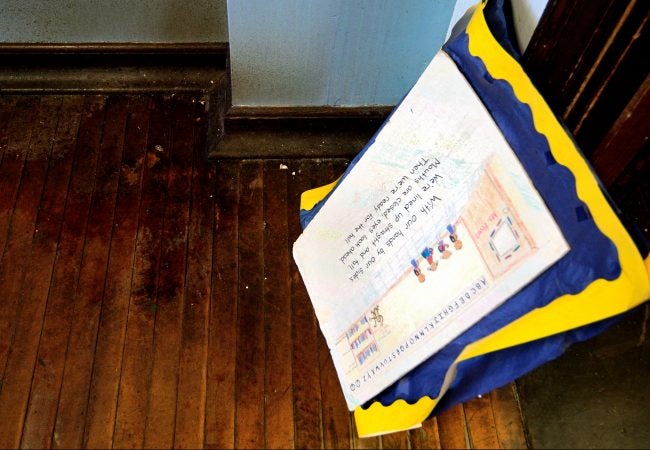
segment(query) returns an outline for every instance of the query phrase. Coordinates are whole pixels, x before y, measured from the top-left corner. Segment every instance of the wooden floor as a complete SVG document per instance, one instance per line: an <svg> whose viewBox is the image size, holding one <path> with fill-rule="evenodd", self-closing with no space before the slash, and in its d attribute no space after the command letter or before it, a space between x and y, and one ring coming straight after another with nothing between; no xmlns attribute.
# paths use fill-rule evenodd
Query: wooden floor
<svg viewBox="0 0 650 450"><path fill-rule="evenodd" d="M299 233L298 204L301 191L331 181L345 168L344 160L245 160L209 164L204 161L205 106L188 96L2 96L0 104L0 447L111 448L141 447L398 448L519 448L527 446L513 387L509 386L460 406L426 422L422 429L371 439L358 439L338 386L332 362L289 248Z"/></svg>

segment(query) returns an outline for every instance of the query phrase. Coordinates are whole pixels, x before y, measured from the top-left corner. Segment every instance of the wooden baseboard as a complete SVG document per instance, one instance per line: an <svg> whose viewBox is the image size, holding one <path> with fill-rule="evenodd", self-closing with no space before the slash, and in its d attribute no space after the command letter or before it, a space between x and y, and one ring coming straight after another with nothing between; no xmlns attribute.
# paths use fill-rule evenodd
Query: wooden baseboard
<svg viewBox="0 0 650 450"><path fill-rule="evenodd" d="M393 110L395 106L385 105L380 105L376 106L297 106L293 107L289 106L275 106L265 107L243 106L234 106L229 109L227 113L227 119L233 120L238 119L265 119L278 118L287 119L310 118L336 118L371 119L375 118L384 120Z"/></svg>
<svg viewBox="0 0 650 450"><path fill-rule="evenodd" d="M228 45L224 43L72 43L62 44L40 43L0 43L0 93L89 93L187 91L210 91L227 72L228 60Z"/></svg>
<svg viewBox="0 0 650 450"><path fill-rule="evenodd" d="M163 43L110 43L99 42L95 43L0 43L0 55L17 54L175 54L186 53L197 54L209 54L227 56L229 47L227 42L217 42L213 43L207 42Z"/></svg>
<svg viewBox="0 0 650 450"><path fill-rule="evenodd" d="M224 137L208 155L210 159L251 158L302 158L306 157L319 158L351 158L363 148L379 129L394 107L389 106L337 107L315 107L232 107L225 116Z"/></svg>

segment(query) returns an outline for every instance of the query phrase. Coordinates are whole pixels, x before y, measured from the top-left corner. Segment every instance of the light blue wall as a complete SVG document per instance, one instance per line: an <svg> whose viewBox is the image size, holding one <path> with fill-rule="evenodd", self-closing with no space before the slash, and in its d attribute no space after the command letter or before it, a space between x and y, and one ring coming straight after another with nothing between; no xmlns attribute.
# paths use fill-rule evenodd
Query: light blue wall
<svg viewBox="0 0 650 450"><path fill-rule="evenodd" d="M0 42L79 43L94 43L101 42L120 43L127 42L150 43L217 42L228 42L226 0L0 0Z"/></svg>
<svg viewBox="0 0 650 450"><path fill-rule="evenodd" d="M234 106L308 106L321 105L344 106L375 105L394 105L401 99L416 80L443 42L456 0L228 0L228 14Z"/></svg>

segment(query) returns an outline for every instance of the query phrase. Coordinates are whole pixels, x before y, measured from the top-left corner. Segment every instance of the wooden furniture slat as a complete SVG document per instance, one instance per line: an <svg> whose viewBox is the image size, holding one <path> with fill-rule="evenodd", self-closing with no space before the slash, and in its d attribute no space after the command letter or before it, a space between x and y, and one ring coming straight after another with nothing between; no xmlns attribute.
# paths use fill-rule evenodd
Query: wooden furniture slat
<svg viewBox="0 0 650 450"><path fill-rule="evenodd" d="M646 55L650 36L650 5L646 2L637 0L626 2L607 0L564 2L556 0L549 3L524 55L523 64L531 78L557 115L563 119L574 135L583 152L589 157L605 137L632 98L647 75L650 63Z"/></svg>
<svg viewBox="0 0 650 450"><path fill-rule="evenodd" d="M266 343L265 364L265 446L269 448L292 448L294 440L294 426L293 407L291 339L292 334L290 282L288 276L291 256L288 235L287 181L288 169L275 160L269 160L264 163L263 172L263 206L264 240L263 244L264 266L264 288L263 292L265 335L264 339Z"/></svg>
<svg viewBox="0 0 650 450"><path fill-rule="evenodd" d="M192 127L193 109L187 101L175 102L173 114L173 127L165 142L161 141L156 149L157 153L168 152L170 160L168 196L164 220L158 286L155 301L155 322L153 348L153 362L147 410L144 444L145 448L171 448L174 442L174 434L182 324L183 294L185 279L187 241L191 187L192 155Z"/></svg>
<svg viewBox="0 0 650 450"><path fill-rule="evenodd" d="M440 440L441 448L445 449L462 448L470 448L470 444L463 405L459 404L436 416Z"/></svg>
<svg viewBox="0 0 650 450"><path fill-rule="evenodd" d="M236 378L236 397L235 448L264 448L264 381L265 377L264 312L263 296L264 282L263 278L264 262L263 246L264 238L263 211L263 167L260 161L242 161L240 172L239 241L239 285Z"/></svg>
<svg viewBox="0 0 650 450"><path fill-rule="evenodd" d="M62 263L69 254L64 244L66 242L62 233L65 207L71 175L75 145L84 99L80 96L69 96L64 98L61 110L55 140L50 158L47 178L37 224L40 245L48 246L47 254L42 255L47 272L38 274L46 283L43 294L46 304L41 322L41 331L35 337L39 339L34 359L35 363L31 387L23 431L21 446L27 448L45 448L50 446L58 399L58 393L65 355L65 345L67 336L66 321L60 313L68 299L60 295L59 283Z"/></svg>
<svg viewBox="0 0 650 450"><path fill-rule="evenodd" d="M208 329L211 287L214 191L215 174L214 167L205 163L206 129L205 111L200 110L195 121L198 125L194 133L191 210L188 234L186 282L185 286L181 353L179 363L179 377L174 446L180 448L192 448L203 447L206 393Z"/></svg>
<svg viewBox="0 0 650 450"><path fill-rule="evenodd" d="M88 222L86 227L84 248L77 287L64 373L62 383L62 399L59 404L59 411L66 415L57 424L57 430L65 439L66 445L77 446L82 445L90 381L94 359L97 330L106 276L106 270L112 229L118 178L122 149L121 142L126 112L124 104L112 100L106 102L106 116L103 124L97 128L104 130L98 151L98 160L93 180L92 197Z"/></svg>
<svg viewBox="0 0 650 450"><path fill-rule="evenodd" d="M165 101L160 108L153 108L151 112L144 165L140 212L127 318L127 326L123 352L122 371L119 387L114 439L113 446L123 448L143 447L147 407L147 401L151 378L155 302L160 258L162 229L167 195L169 156L166 152L157 152L156 145L166 144L171 125L171 103ZM152 99L150 107L155 105Z"/></svg>
<svg viewBox="0 0 650 450"><path fill-rule="evenodd" d="M464 403L464 407L467 426L470 444L471 448L499 448L499 442L492 409L491 399L489 395L485 395L468 401Z"/></svg>
<svg viewBox="0 0 650 450"><path fill-rule="evenodd" d="M515 449L528 448L525 436L521 413L519 407L516 395L516 388L514 382L488 393L491 401L495 425L497 433L500 448L505 449Z"/></svg>
<svg viewBox="0 0 650 450"><path fill-rule="evenodd" d="M540 21L523 56L523 63L531 77L550 104L559 115L575 97L588 72L607 38L607 33L616 17L620 15L625 6L615 0L578 0L570 2L551 0L547 6L545 12ZM571 45L565 45L568 38L572 39Z"/></svg>
<svg viewBox="0 0 650 450"><path fill-rule="evenodd" d="M124 130L122 161L120 166L117 196L107 273L107 279L100 318L93 371L88 401L84 438L84 447L93 448L110 448L113 442L119 383L122 365L122 352L124 345L129 296L132 274L134 250L139 219L139 209L141 194L141 181L150 113L148 97L133 97L128 99L128 113Z"/></svg>
<svg viewBox="0 0 650 450"><path fill-rule="evenodd" d="M215 190L212 287L209 330L208 369L206 392L205 446L209 448L234 448L235 420L235 386L236 348L238 285L239 185L239 162L219 162L216 167L216 192Z"/></svg>
<svg viewBox="0 0 650 450"><path fill-rule="evenodd" d="M2 270L1 274L9 277L0 279L0 292L5 296L4 301L17 307L9 311L11 320L7 335L2 336L9 348L0 362L0 404L4 405L0 410L0 446L5 447L18 447L21 437L33 369L32 349L38 341L41 305L28 283L38 281L41 274L39 270L43 264L43 247L38 245L37 236L38 213L41 201L53 139L56 129L61 97L53 97L41 101L26 158L23 175L17 196L4 258L4 266L12 265L16 270L9 272ZM27 276L37 270L38 277ZM12 260L12 264L7 264L7 260Z"/></svg>
<svg viewBox="0 0 650 450"><path fill-rule="evenodd" d="M437 418L433 417L424 421L421 428L410 431L410 438L411 448L416 449L440 449L441 445L438 428Z"/></svg>
<svg viewBox="0 0 650 450"><path fill-rule="evenodd" d="M318 342L318 327L312 306L297 268L292 260L290 274L291 278L292 312L292 358L294 398L294 418L296 426L295 443L296 448L321 448L322 444L321 415L321 394L319 367ZM290 242L294 242L301 231L298 213L301 193L319 185L319 179L311 168L311 162L298 161L291 169L291 176L289 180L289 201L288 218Z"/></svg>
<svg viewBox="0 0 650 450"><path fill-rule="evenodd" d="M577 45L564 46L556 39L554 43L555 47L551 56L559 59L559 64L566 64L565 77L553 80L554 83L562 83L559 94L565 96L566 105L562 113L568 113L579 99L583 96L585 83L593 76L593 70L590 63L601 57L607 46L606 42L610 32L616 25L617 18L623 13L626 7L625 3L609 0L604 1L600 0L588 2L583 1L572 9L570 19L564 24L563 33L572 34ZM557 5L565 8L567 2ZM575 25L578 20L579 25Z"/></svg>

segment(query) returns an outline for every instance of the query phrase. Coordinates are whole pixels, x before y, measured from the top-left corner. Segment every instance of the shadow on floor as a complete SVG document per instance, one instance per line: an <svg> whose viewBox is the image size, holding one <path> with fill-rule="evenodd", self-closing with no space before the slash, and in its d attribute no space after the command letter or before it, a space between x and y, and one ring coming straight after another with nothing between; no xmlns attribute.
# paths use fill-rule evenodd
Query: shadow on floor
<svg viewBox="0 0 650 450"><path fill-rule="evenodd" d="M650 444L650 342L647 335L649 304L640 307L594 339L573 345L564 355L556 360L544 365L517 381L522 409L529 435L530 445L534 448L648 448Z"/></svg>

